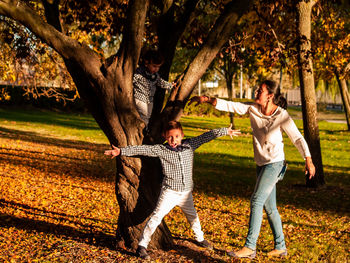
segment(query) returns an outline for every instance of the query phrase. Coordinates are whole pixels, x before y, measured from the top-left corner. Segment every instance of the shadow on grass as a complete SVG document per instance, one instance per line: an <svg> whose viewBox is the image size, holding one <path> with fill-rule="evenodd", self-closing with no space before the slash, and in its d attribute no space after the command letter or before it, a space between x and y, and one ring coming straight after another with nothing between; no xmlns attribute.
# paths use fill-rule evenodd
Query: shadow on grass
<svg viewBox="0 0 350 263"><path fill-rule="evenodd" d="M116 248L115 234L109 232L105 229L97 229L91 224L81 224L75 216L31 207L30 206L14 202L10 202L0 198L0 206L23 211L27 214L25 215L36 216L43 219L41 220L37 219L23 218L12 215L0 213L0 228L13 228L24 230L28 232L37 232L54 235L62 239L75 241L102 248L107 248L111 250L116 250L120 253L130 256L136 256L135 253L128 250L120 249ZM215 258L201 251L197 251L182 245L176 245L170 249L176 250L175 255L180 255L195 262L200 258L202 262L216 262L220 263L225 261ZM94 222L111 223L106 221L85 217L79 217L80 220ZM55 219L59 223L51 223L46 221ZM62 225L63 223L67 224L68 223L75 226ZM161 251L154 251L155 255Z"/></svg>
<svg viewBox="0 0 350 263"><path fill-rule="evenodd" d="M52 124L59 126L79 129L86 130L100 130L100 129L94 119L90 115L86 114L78 115L80 114L69 114L68 117L66 113L56 113L51 111L47 111L35 109L25 110L21 109L15 110L17 109L4 109L0 108L1 117L0 119L4 119L8 121L15 122L26 122L49 125Z"/></svg>
<svg viewBox="0 0 350 263"><path fill-rule="evenodd" d="M49 146L54 146L68 148L72 148L80 150L101 150L106 148L106 144L91 143L84 141L64 140L55 138L51 138L45 137L35 132L23 131L14 129L10 129L2 127L0 127L0 137L5 138L16 140L31 142Z"/></svg>
<svg viewBox="0 0 350 263"><path fill-rule="evenodd" d="M94 230L90 229L80 230L71 226L64 225L60 223L50 223L43 220L16 217L16 216L4 214L0 214L0 228L9 228L13 227L31 232L42 232L48 234L52 234L58 237L62 237L64 239L70 239L78 241L84 243L101 247L105 247L111 249L115 249L115 234L107 234L102 231ZM67 220L67 217L56 217L57 220ZM45 218L47 213L44 212L39 215ZM75 218L72 215L71 218Z"/></svg>
<svg viewBox="0 0 350 263"><path fill-rule="evenodd" d="M115 175L113 172L106 170L105 164L110 161L103 154L103 150L108 146L104 144L100 144L44 137L34 132L28 132L0 127L0 135L5 138L22 141L34 142L40 145L54 146L82 150L86 150L90 151L94 154L93 159L87 160L86 157L72 157L68 155L58 154L53 154L32 150L2 148L0 154L0 163L7 163L18 166L25 166L37 169L43 169L48 172L63 174L70 176L88 177L96 179L103 179L110 182L114 181ZM194 170L195 191L198 192L213 195L237 196L249 199L253 191L255 183L255 164L251 158L225 154L202 153L195 155L195 172ZM289 204L309 209L312 208L337 212L343 211L342 207L349 203L349 194L345 191L349 184L349 176L346 167L336 166L329 167L325 165L325 169L333 170L332 175L335 181L343 180L342 186L332 187L323 187L317 190L300 187L296 187L294 182L292 186L287 178L297 176L301 185L304 185L303 171L294 170L289 168L285 178L277 187L277 193L282 198L278 198L278 203L284 205ZM289 161L290 166L293 165L303 166L302 162L293 162ZM311 201L306 200L312 197Z"/></svg>
<svg viewBox="0 0 350 263"><path fill-rule="evenodd" d="M67 214L68 213L61 213L50 211L45 209L35 208L28 205L27 205L12 201L7 201L4 199L0 199L0 206L9 208L22 211L29 215L38 216L42 216L48 219L58 220L59 221L64 222L68 222L77 225L81 228L86 230L88 232L92 232L92 228L90 224L83 224L77 221L75 216ZM84 217L83 219L91 222L100 223L105 223L110 224L110 222L105 220L102 220L94 218Z"/></svg>
<svg viewBox="0 0 350 263"><path fill-rule="evenodd" d="M42 170L49 174L55 174L58 176L63 175L73 177L80 177L91 178L100 180L101 179L111 182L115 180L115 174L109 174L103 166L103 160L99 160L87 161L86 159L72 158L66 159L68 158L53 154L49 155L46 153L38 152L40 153L32 153L29 157L28 151L24 150L16 150L16 154L12 153L0 152L0 162L4 164L7 163L15 166L33 168L31 169ZM9 176L8 174L4 174L1 176ZM19 178L22 175L18 174ZM46 177L45 179L46 183L47 181Z"/></svg>
<svg viewBox="0 0 350 263"><path fill-rule="evenodd" d="M195 262L204 262L223 263L227 261L217 258L213 257L202 251L197 251L190 248L186 246L180 245L175 245L174 250L177 250L179 255L184 256L189 259L192 259L194 263ZM223 256L225 255L225 251L217 249L214 249L217 255ZM196 243L194 241L189 239L175 238L176 239L181 240L185 240L194 244Z"/></svg>
<svg viewBox="0 0 350 263"><path fill-rule="evenodd" d="M333 167L324 166L328 169L332 169L332 183L316 189L306 187L303 169L289 168L292 166L303 166L303 162L295 162L289 161L289 167L283 181L277 184L277 197L279 206L293 206L301 208L325 211L330 211L337 214L344 215L348 213L348 207L350 207L349 195L350 176L346 167L331 166ZM249 200L254 188L256 179L255 164L249 163L250 159L246 157L228 156L220 155L218 159L217 154L201 154L196 162L194 175L195 187L195 192L203 193L210 196L222 195L231 196L233 198L245 198Z"/></svg>
<svg viewBox="0 0 350 263"><path fill-rule="evenodd" d="M22 131L0 127L0 134L1 138L13 140L14 148L6 146L0 148L0 163L8 163L17 166L23 166L45 171L46 172L60 175L62 174L70 176L88 177L98 179L102 179L111 182L115 180L115 173L107 172L106 164L108 159L103 154L104 150L110 147L105 144L91 143L83 141L64 140L55 138L48 138L34 132ZM65 154L64 151L55 152L52 150L47 150L46 147L57 147L77 151L73 157L70 153ZM30 149L26 149L18 147L21 142L28 142L36 144L34 150Z"/></svg>

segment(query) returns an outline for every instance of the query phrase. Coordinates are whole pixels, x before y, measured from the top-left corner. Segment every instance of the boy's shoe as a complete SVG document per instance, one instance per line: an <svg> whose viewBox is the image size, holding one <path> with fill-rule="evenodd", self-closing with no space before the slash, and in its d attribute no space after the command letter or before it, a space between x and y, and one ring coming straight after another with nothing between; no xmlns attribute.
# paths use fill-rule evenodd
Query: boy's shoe
<svg viewBox="0 0 350 263"><path fill-rule="evenodd" d="M136 251L137 256L143 259L150 259L150 257L147 252L146 248L142 246L138 246L138 247Z"/></svg>
<svg viewBox="0 0 350 263"><path fill-rule="evenodd" d="M287 249L281 250L280 250L275 249L267 253L267 256L270 257L283 257L287 256Z"/></svg>
<svg viewBox="0 0 350 263"><path fill-rule="evenodd" d="M204 239L205 240L198 242L197 240L197 242L200 247L207 248L207 249L211 250L213 249L213 245L206 240Z"/></svg>
<svg viewBox="0 0 350 263"><path fill-rule="evenodd" d="M256 257L256 250L252 250L248 248L245 247L240 250L235 252L231 251L227 252L228 255L235 258L247 258L252 259Z"/></svg>

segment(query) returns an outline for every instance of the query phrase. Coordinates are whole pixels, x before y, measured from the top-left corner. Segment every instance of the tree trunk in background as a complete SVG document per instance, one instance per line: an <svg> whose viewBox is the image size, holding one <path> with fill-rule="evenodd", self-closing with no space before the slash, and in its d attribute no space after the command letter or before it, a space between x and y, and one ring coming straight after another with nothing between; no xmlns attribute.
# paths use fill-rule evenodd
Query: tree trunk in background
<svg viewBox="0 0 350 263"><path fill-rule="evenodd" d="M311 14L312 8L316 2L313 0L309 1L303 0L305 1L297 1L296 5L297 23L298 57L299 75L302 107L304 131L304 135L310 149L311 155L316 168L316 175L310 180L306 175L306 185L309 187L316 187L324 184L324 176L321 151L318 125L317 118L317 109L316 96L314 82L313 68L311 50Z"/></svg>
<svg viewBox="0 0 350 263"><path fill-rule="evenodd" d="M233 84L233 80L235 76L235 74L230 74L230 72L227 72L225 79L226 79L226 83L228 92L228 99L231 101L233 101L233 91L234 89ZM234 113L230 112L229 114L230 118L230 122L232 125L232 129L235 129L234 117Z"/></svg>
<svg viewBox="0 0 350 263"><path fill-rule="evenodd" d="M280 74L279 83L280 90L282 93L283 83L283 67L281 64L280 70Z"/></svg>
<svg viewBox="0 0 350 263"><path fill-rule="evenodd" d="M348 128L348 131L350 131L350 97L348 89L346 80L340 76L340 71L337 69L336 68L335 73L336 77L339 87L343 103L344 109L345 114Z"/></svg>

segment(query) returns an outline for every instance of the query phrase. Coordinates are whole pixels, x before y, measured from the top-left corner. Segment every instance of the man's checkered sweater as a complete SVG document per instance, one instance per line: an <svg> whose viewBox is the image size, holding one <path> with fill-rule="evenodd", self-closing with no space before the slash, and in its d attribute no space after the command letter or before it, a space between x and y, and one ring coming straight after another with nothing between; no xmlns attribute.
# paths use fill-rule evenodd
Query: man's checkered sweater
<svg viewBox="0 0 350 263"><path fill-rule="evenodd" d="M178 191L188 191L193 189L193 182L192 178L193 170L193 163L194 151L203 144L221 136L227 135L228 128L221 128L219 129L215 129L196 137L184 140L178 149L171 149L171 147L167 145L160 145L162 144L152 145L128 146L124 148L121 148L121 155L130 156L140 155L154 157L159 157L161 161L164 176L163 183L163 187Z"/></svg>
<svg viewBox="0 0 350 263"><path fill-rule="evenodd" d="M164 80L160 77L158 73L152 74L150 74L144 66L140 66L142 67L137 68L133 76L134 96L135 98L148 104L153 102L153 98L157 87L170 90L172 87L171 83L168 82Z"/></svg>

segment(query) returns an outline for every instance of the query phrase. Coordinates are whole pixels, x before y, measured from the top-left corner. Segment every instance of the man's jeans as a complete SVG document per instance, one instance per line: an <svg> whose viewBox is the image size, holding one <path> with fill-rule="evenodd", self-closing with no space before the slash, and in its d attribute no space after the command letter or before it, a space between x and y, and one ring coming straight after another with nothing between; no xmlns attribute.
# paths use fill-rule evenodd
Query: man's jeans
<svg viewBox="0 0 350 263"><path fill-rule="evenodd" d="M256 243L258 238L263 217L263 207L267 214L268 220L273 233L275 245L275 249L281 250L286 249L283 232L281 219L276 206L276 183L281 179L282 179L285 171L284 166L284 160L279 162L273 163L262 166L257 166L257 180L254 192L251 198L251 208L249 225L249 229L246 241L245 246L253 250L256 250Z"/></svg>

